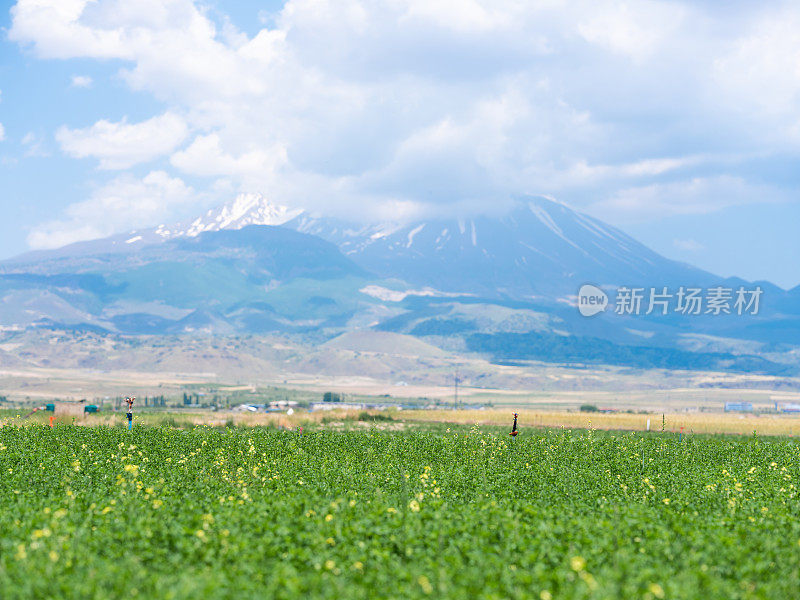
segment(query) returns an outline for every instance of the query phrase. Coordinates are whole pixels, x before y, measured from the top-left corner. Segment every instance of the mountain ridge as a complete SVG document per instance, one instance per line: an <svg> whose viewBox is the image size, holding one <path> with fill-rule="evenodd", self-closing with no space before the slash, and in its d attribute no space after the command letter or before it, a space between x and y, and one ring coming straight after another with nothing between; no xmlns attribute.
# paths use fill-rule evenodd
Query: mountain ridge
<svg viewBox="0 0 800 600"><path fill-rule="evenodd" d="M357 228L335 219L317 218L304 213L287 222L285 226L321 237L338 245L343 253L365 268L382 277L395 276L417 285L434 285L445 291L488 294L503 297L531 298L539 296L558 297L574 295L581 284L588 282L619 286L646 283L653 286L679 284L705 284L723 279L693 266L663 257L621 231L587 215L575 211L560 203L541 197L529 197L516 202L510 212L500 217L475 216L471 218L418 221L406 224L387 223Z"/></svg>
<svg viewBox="0 0 800 600"><path fill-rule="evenodd" d="M705 315L625 316L610 310L589 319L580 316L574 305L579 285L590 282L610 291L621 285L641 287L735 285L748 283L738 278L725 279L683 263L667 259L616 228L544 197L519 198L506 214L433 219L403 223L359 224L276 206L259 195L241 195L229 203L182 224L144 229L48 251L31 252L0 263L0 327L16 326L83 329L124 334L291 334L319 343L351 331L375 331L412 336L444 347L491 354L502 361L518 351L519 343L544 344L554 356L615 360L614 351L633 365L639 347L651 363L677 365L696 357L698 367L712 364L763 365L776 372L782 367L749 359L731 362L730 353L770 351L772 357L784 345L796 346L800 335L800 302L790 292L768 287L763 312L753 319L717 318Z"/></svg>

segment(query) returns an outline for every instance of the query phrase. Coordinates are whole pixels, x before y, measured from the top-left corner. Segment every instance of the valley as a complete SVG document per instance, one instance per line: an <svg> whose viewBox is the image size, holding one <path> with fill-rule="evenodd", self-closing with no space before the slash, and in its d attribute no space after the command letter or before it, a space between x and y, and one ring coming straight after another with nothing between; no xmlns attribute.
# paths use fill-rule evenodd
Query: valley
<svg viewBox="0 0 800 600"><path fill-rule="evenodd" d="M13 403L26 405L53 399L98 401L133 394L140 396L165 396L177 406L183 393L202 393L206 403L215 397L227 406L248 402L257 403L289 397L305 402L319 401L324 391L338 392L355 401L451 408L454 402L454 379L457 375L460 406L523 407L539 410L575 410L584 403L617 410L680 411L720 410L726 401L747 401L766 409L778 402L800 402L800 378L710 371L698 371L559 364L526 360L513 365L497 364L475 354L450 352L410 336L379 332L348 333L316 346L279 336L116 336L37 330L2 334L0 345L0 394Z"/></svg>

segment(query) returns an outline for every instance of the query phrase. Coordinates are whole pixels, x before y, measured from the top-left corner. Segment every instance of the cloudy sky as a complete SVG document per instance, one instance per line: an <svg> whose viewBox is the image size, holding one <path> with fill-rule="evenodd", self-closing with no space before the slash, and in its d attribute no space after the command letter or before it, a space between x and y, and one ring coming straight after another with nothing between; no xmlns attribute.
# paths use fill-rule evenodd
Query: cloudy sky
<svg viewBox="0 0 800 600"><path fill-rule="evenodd" d="M492 210L519 194L546 194L624 229L661 253L725 275L770 280L787 288L800 284L800 6L795 2L720 2L504 0L304 0L248 2L172 0L23 0L1 3L0 27L0 257L184 218L247 191L260 191L275 202L363 219Z"/></svg>

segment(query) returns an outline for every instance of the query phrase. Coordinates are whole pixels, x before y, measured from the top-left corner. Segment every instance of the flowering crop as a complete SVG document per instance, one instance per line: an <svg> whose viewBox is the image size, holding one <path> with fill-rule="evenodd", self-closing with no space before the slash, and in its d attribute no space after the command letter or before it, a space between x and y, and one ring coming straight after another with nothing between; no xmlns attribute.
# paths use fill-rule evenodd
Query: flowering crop
<svg viewBox="0 0 800 600"><path fill-rule="evenodd" d="M790 598L800 589L799 445L786 439L688 437L681 444L674 436L600 433L593 431L525 431L517 437L465 429L406 432L292 432L262 429L107 428L8 426L0 429L0 594L1 598L268 598L592 598Z"/></svg>

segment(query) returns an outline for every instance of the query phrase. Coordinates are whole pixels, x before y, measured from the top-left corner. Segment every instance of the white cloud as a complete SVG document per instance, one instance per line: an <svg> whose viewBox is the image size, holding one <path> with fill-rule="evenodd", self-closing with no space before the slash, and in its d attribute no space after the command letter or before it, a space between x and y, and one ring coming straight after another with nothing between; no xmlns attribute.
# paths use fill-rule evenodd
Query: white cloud
<svg viewBox="0 0 800 600"><path fill-rule="evenodd" d="M4 141L5 139L5 131L4 127L2 123L0 123L0 141Z"/></svg>
<svg viewBox="0 0 800 600"><path fill-rule="evenodd" d="M169 216L176 208L191 202L196 198L195 192L180 179L173 177L162 171L152 171L141 180L128 175L121 175L95 190L87 200L70 205L65 211L63 218L44 223L32 231L27 238L31 248L56 248L74 242L107 236L117 232L145 226Z"/></svg>
<svg viewBox="0 0 800 600"><path fill-rule="evenodd" d="M79 88L86 88L91 87L93 81L91 77L89 76L73 75L71 79L71 86Z"/></svg>
<svg viewBox="0 0 800 600"><path fill-rule="evenodd" d="M578 25L578 33L588 41L629 57L635 62L641 64L651 57L663 42L674 37L676 30L680 26L688 11L679 5L656 2L625 2L612 5L600 3L595 11L589 11L589 16L582 18Z"/></svg>
<svg viewBox="0 0 800 600"><path fill-rule="evenodd" d="M125 118L116 124L102 119L89 128L81 129L70 129L62 126L56 133L56 138L64 152L76 158L98 158L100 169L125 169L142 162L146 162L168 153L177 147L186 137L188 130L183 119L172 113L166 113L139 123L129 124Z"/></svg>
<svg viewBox="0 0 800 600"><path fill-rule="evenodd" d="M466 32L482 32L508 28L512 23L513 14L508 9L508 4L499 3L497 9L492 7L492 3L469 0L407 0L405 11L400 20L415 20L427 24L434 24L440 27Z"/></svg>
<svg viewBox="0 0 800 600"><path fill-rule="evenodd" d="M21 142L25 149L24 152L24 156L29 157L45 157L50 156L50 153L46 147L46 143L42 135L30 131L25 134L21 140Z"/></svg>
<svg viewBox="0 0 800 600"><path fill-rule="evenodd" d="M673 246L678 249L689 252L698 252L706 248L700 243L693 239L673 239Z"/></svg>
<svg viewBox="0 0 800 600"><path fill-rule="evenodd" d="M166 114L135 124L102 120L85 129L61 128L56 137L69 156L96 158L103 169L126 168L167 154L175 171L208 178L209 188L223 181L230 189L262 191L279 202L364 215L371 211L415 210L436 205L496 206L498 199L525 193L545 193L631 220L718 210L732 204L761 201L763 196L786 197L776 188L748 181L743 169L735 169L767 135L773 147L800 151L798 53L800 17L792 8L773 10L745 2L725 13L701 4L653 0L594 0L526 2L515 0L289 0L275 18L264 16L262 29L250 37L193 0L18 0L8 36L43 58L118 59L121 79L133 90L149 94L170 108Z"/></svg>
<svg viewBox="0 0 800 600"><path fill-rule="evenodd" d="M714 98L729 110L743 117L745 125L753 123L760 135L772 144L787 140L796 147L800 140L800 10L797 5L788 4L778 9L769 9L755 20L750 28L728 44L725 52L714 61L714 68L711 74Z"/></svg>
<svg viewBox="0 0 800 600"><path fill-rule="evenodd" d="M196 137L193 141L185 150L174 153L171 158L172 164L186 173L209 176L216 176L223 175L266 180L273 176L276 170L286 163L287 159L285 149L279 145L269 148L254 148L237 156L225 152L221 147L219 134L215 133Z"/></svg>
<svg viewBox="0 0 800 600"><path fill-rule="evenodd" d="M602 219L609 220L643 221L677 215L695 215L713 212L732 206L756 203L783 201L788 199L785 193L776 187L748 183L744 178L727 175L712 177L695 177L690 179L625 188L614 193L608 198L595 203L590 208L595 215Z"/></svg>

